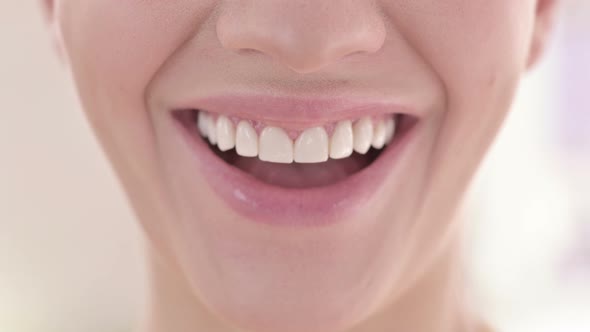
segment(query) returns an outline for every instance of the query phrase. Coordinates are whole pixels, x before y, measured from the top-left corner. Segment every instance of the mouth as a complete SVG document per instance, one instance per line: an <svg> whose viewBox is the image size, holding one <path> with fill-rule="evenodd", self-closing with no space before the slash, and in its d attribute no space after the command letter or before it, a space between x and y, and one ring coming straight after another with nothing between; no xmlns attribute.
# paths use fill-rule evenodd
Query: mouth
<svg viewBox="0 0 590 332"><path fill-rule="evenodd" d="M419 121L416 116L386 108L361 108L351 112L340 112L324 119L306 114L294 120L255 116L255 112L236 112L224 107L202 108L177 108L171 113L183 136L197 155L206 178L217 193L238 212L253 220L275 225L326 225L341 219L345 215L350 215L376 193L387 177ZM230 98L232 105L236 100Z"/></svg>
<svg viewBox="0 0 590 332"><path fill-rule="evenodd" d="M267 184L287 188L311 188L331 185L340 182L370 166L383 152L389 145L394 144L412 127L415 121L410 116L402 114L388 114L383 116L341 120L336 123L328 123L300 130L289 129L269 125L257 120L240 118L235 116L217 115L203 110L190 109L176 111L176 117L195 140L202 140L214 154L228 165Z"/></svg>

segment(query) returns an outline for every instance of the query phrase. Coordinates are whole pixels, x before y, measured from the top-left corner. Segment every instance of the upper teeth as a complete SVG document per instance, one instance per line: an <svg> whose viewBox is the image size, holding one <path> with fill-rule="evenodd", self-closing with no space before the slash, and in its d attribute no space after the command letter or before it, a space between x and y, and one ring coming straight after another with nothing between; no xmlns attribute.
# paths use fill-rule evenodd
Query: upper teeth
<svg viewBox="0 0 590 332"><path fill-rule="evenodd" d="M257 157L263 161L278 163L313 163L326 162L329 158L340 159L348 157L355 151L361 154L367 153L370 148L381 149L393 139L395 132L395 119L391 116L384 119L375 120L370 117L365 117L356 121L344 120L337 123L330 138L324 126L320 126L307 129L300 133L294 141L283 128L267 126L259 134L248 120L240 120L236 126L232 120L226 116L219 116L216 120L206 112L200 111L198 115L198 129L202 136L207 138L211 144L216 145L222 151L227 151L235 148L237 154L246 157Z"/></svg>

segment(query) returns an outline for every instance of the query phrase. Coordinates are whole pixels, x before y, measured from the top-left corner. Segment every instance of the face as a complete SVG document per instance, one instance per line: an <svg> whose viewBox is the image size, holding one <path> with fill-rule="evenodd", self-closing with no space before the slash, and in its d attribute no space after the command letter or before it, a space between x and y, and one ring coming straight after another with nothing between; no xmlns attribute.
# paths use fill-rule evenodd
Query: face
<svg viewBox="0 0 590 332"><path fill-rule="evenodd" d="M85 112L127 192L153 248L188 281L195 296L214 313L247 330L336 330L354 325L397 298L438 257L455 233L455 213L465 188L507 114L519 77L540 51L551 2L501 0L325 1L310 0L160 1L60 0L49 4L58 42L76 83Z"/></svg>

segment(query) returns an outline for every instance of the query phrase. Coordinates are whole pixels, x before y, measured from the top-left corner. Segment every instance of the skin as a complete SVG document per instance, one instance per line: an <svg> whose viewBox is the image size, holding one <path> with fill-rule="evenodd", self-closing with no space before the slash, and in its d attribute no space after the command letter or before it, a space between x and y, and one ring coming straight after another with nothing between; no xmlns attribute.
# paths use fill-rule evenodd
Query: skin
<svg viewBox="0 0 590 332"><path fill-rule="evenodd" d="M188 1L43 0L55 46L74 78L84 110L127 193L147 236L146 254L152 264L151 294L139 332L229 331L273 332L278 331L469 331L484 330L471 311L462 284L460 239L462 224L456 214L466 187L506 117L520 77L538 59L552 24L555 0L400 0L366 1L274 0ZM316 231L268 228L248 221L222 203L197 171L189 167L188 155L170 138L169 115L163 105L193 91L201 96L221 92L259 91L328 96L359 91L382 97L393 92L414 101L426 112L421 124L423 132L398 175L388 177L382 191L352 218L368 226L354 227L349 222ZM192 174L186 179L176 174Z"/></svg>

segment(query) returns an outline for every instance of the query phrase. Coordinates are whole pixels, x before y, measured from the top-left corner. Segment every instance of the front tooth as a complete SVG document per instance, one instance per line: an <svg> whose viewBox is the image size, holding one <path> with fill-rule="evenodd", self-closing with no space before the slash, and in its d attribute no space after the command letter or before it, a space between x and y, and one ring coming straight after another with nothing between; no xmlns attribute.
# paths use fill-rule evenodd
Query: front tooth
<svg viewBox="0 0 590 332"><path fill-rule="evenodd" d="M293 163L293 142L283 129L275 127L267 127L261 132L259 143L259 160L278 163Z"/></svg>
<svg viewBox="0 0 590 332"><path fill-rule="evenodd" d="M203 111L199 111L198 116L198 129L200 133L203 137L207 137L208 136L207 132L208 126L208 115Z"/></svg>
<svg viewBox="0 0 590 332"><path fill-rule="evenodd" d="M340 159L348 157L353 153L353 141L354 143L352 125L351 121L345 120L347 121L342 121L337 124L332 135L330 146L330 157L333 159Z"/></svg>
<svg viewBox="0 0 590 332"><path fill-rule="evenodd" d="M378 149L380 149L384 147L386 140L386 125L384 121L380 120L375 126L373 134L372 144L373 148Z"/></svg>
<svg viewBox="0 0 590 332"><path fill-rule="evenodd" d="M294 161L300 163L316 163L328 161L329 150L328 145L328 135L323 127L315 127L306 130L300 134L295 143L294 148Z"/></svg>
<svg viewBox="0 0 590 332"><path fill-rule="evenodd" d="M236 143L236 135L234 126L231 120L225 116L220 116L217 121L216 127L217 141L218 148L222 151L226 151L230 150L234 148Z"/></svg>
<svg viewBox="0 0 590 332"><path fill-rule="evenodd" d="M236 135L236 151L238 155L246 157L256 157L258 154L258 137L257 133L250 123L243 120L238 123Z"/></svg>
<svg viewBox="0 0 590 332"><path fill-rule="evenodd" d="M370 117L365 117L355 123L353 127L354 145L354 150L360 154L364 154L368 151L370 147L372 142L373 132L373 126L372 121Z"/></svg>
<svg viewBox="0 0 590 332"><path fill-rule="evenodd" d="M216 122L215 120L211 115L207 116L207 131L209 142L214 146L217 142L217 135Z"/></svg>
<svg viewBox="0 0 590 332"><path fill-rule="evenodd" d="M392 140L395 134L396 124L396 122L394 118L393 117L386 119L386 125L385 123L386 131L386 144L389 144Z"/></svg>

